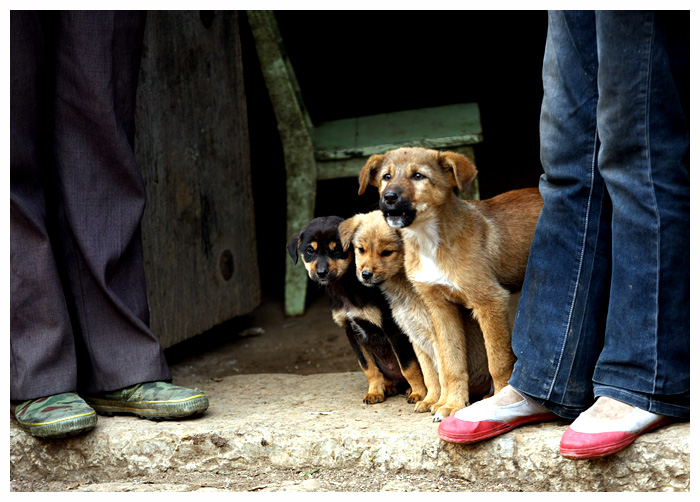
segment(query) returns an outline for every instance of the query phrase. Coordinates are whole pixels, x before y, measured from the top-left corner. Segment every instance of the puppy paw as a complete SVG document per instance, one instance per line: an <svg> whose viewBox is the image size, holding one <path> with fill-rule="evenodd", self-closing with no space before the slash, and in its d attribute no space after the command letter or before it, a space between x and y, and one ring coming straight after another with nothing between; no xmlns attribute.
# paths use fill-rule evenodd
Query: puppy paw
<svg viewBox="0 0 700 502"><path fill-rule="evenodd" d="M430 413L434 415L439 409L443 407L445 403L441 401L437 401L439 402L431 403L429 406Z"/></svg>
<svg viewBox="0 0 700 502"><path fill-rule="evenodd" d="M422 413L430 411L430 407L432 403L430 403L426 401L418 401L415 406L414 411L418 413Z"/></svg>
<svg viewBox="0 0 700 502"><path fill-rule="evenodd" d="M423 400L424 396L424 394L419 392L415 392L410 389L409 389L407 393L407 402L411 404L418 403L418 402Z"/></svg>
<svg viewBox="0 0 700 502"><path fill-rule="evenodd" d="M371 392L364 395L363 402L366 404L375 404L383 402L385 400L385 396L383 394L375 393L371 393Z"/></svg>
<svg viewBox="0 0 700 502"><path fill-rule="evenodd" d="M451 415L458 410L449 406L442 406L434 413L433 422L439 422Z"/></svg>
<svg viewBox="0 0 700 502"><path fill-rule="evenodd" d="M399 391L397 387L392 384L394 383L390 383L385 385L385 395L388 397L393 396L399 394Z"/></svg>

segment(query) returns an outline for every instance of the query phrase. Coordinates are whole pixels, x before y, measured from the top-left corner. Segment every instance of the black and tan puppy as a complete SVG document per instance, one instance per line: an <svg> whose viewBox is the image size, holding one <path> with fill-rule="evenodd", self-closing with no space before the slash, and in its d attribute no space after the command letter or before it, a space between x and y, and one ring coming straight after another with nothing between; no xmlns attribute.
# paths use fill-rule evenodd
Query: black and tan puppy
<svg viewBox="0 0 700 502"><path fill-rule="evenodd" d="M364 214L358 214L342 222L339 228L344 248L354 247L356 275L359 281L366 286L379 288L388 300L395 320L412 342L421 367L428 392L425 398L414 406L416 412L434 411L434 405L440 401L441 392L439 364L433 323L428 309L405 274L403 244L398 231L388 226L380 210ZM461 308L464 336L463 344L468 363L470 397L480 398L492 392L492 383L487 364L487 359L483 336L478 324L467 309Z"/></svg>
<svg viewBox="0 0 700 502"><path fill-rule="evenodd" d="M410 386L409 402L414 403L423 399L427 391L424 384L422 374L411 343L392 318L390 308L379 290L373 291L363 287L356 279L353 251L343 249L338 231L342 218L333 216L315 218L288 242L288 252L296 265L300 254L310 279L327 288L333 320L340 326L344 328L349 341L368 380L369 387L363 402L370 404L384 401L386 397L402 391Z"/></svg>
<svg viewBox="0 0 700 502"><path fill-rule="evenodd" d="M400 232L404 245L406 274L430 310L434 325L441 375L446 399L435 412L436 420L449 416L469 403L467 361L460 344L463 339L460 307L471 309L483 332L490 371L496 393L504 387L511 375L515 359L511 346L511 331L508 316L510 292L519 291L522 286L532 239L542 205L542 199L537 189L525 189L508 192L484 201L466 201L457 196L478 174L472 163L464 155L420 148L402 148L379 155L373 155L362 169L359 178L361 195L369 184L379 187L380 207L388 224Z"/></svg>

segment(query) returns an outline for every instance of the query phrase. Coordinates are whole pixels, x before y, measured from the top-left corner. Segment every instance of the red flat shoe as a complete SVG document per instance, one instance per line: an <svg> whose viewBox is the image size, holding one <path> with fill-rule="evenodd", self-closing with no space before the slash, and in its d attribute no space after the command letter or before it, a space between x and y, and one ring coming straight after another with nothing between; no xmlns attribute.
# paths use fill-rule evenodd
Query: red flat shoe
<svg viewBox="0 0 700 502"><path fill-rule="evenodd" d="M593 419L582 415L565 431L560 443L560 452L563 457L576 460L598 458L604 457L622 450L636 440L639 436L672 422L672 418L648 412L635 408L634 412L627 417L615 420L609 420Z"/></svg>
<svg viewBox="0 0 700 502"><path fill-rule="evenodd" d="M517 418L506 422L493 421L487 420L476 422L466 421L458 419L455 415L448 417L441 422L438 428L438 436L445 441L455 443L465 444L477 442L500 435L522 425L533 423L555 420L559 417L551 412L546 412Z"/></svg>
<svg viewBox="0 0 700 502"><path fill-rule="evenodd" d="M493 397L469 406L446 418L441 422L438 428L438 435L442 440L453 443L473 443L494 437L509 431L516 427L527 424L552 420L556 420L558 416L532 400L525 398L521 401L510 405L498 406L492 404Z"/></svg>

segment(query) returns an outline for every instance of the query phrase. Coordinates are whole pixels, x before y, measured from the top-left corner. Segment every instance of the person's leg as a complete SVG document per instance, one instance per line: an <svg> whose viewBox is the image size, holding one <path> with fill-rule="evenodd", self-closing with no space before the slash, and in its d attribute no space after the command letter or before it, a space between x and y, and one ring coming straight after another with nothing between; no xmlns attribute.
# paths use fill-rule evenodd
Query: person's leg
<svg viewBox="0 0 700 502"><path fill-rule="evenodd" d="M525 281L514 325L513 345L517 360L510 383L513 387L565 418L575 418L593 402L592 374L602 345L602 335L606 312L610 245L610 205L596 162L598 151L596 124L598 62L597 58L594 12L551 12L543 70L544 95L541 118L541 158L545 172L539 184L544 204L532 244Z"/></svg>
<svg viewBox="0 0 700 502"><path fill-rule="evenodd" d="M604 345L593 376L596 403L574 421L561 439L561 454L567 458L586 459L610 455L628 446L640 435L670 422L672 418L689 419L689 230L688 127L678 86L688 84L674 79L673 66L683 60L672 48L679 48L687 57L689 44L688 17L672 13L636 12L596 12L598 43L600 57L598 122L600 142L599 166L612 200L612 276Z"/></svg>
<svg viewBox="0 0 700 502"><path fill-rule="evenodd" d="M44 44L40 19L35 13L26 11L11 11L11 215L10 378L10 400L21 401L77 390L77 369L73 333L47 224L47 213L43 182L47 165L50 161L49 148L39 141L47 132L51 115L48 109L46 87L50 88L45 69Z"/></svg>
<svg viewBox="0 0 700 502"><path fill-rule="evenodd" d="M47 77L42 24L35 13L27 11L11 11L11 232L10 389L11 408L19 426L33 436L53 438L77 434L95 428L96 414L75 392L77 386L77 367L73 332L50 235L43 184L51 159L46 135L50 130L49 81Z"/></svg>
<svg viewBox="0 0 700 502"><path fill-rule="evenodd" d="M554 417L550 410L565 418L574 418L593 402L592 374L602 343L600 335L605 318L606 291L609 262L609 203L601 177L596 168L597 145L596 122L597 92L597 55L595 41L595 20L593 12L552 12L549 16L548 34L543 65L544 96L541 115L541 157L545 173L539 182L544 204L532 243L526 275L515 321L512 342L517 359L509 387L489 399L459 411L439 426L439 435L448 442L456 439L478 440L502 433L516 425Z"/></svg>
<svg viewBox="0 0 700 502"><path fill-rule="evenodd" d="M71 11L59 13L55 44L54 151L62 251L69 289L68 301L75 313L79 368L79 391L89 393L114 390L140 382L166 380L171 378L159 341L150 330L141 238L141 219L145 205L145 190L133 149L136 88L145 18L145 13L98 11Z"/></svg>
<svg viewBox="0 0 700 502"><path fill-rule="evenodd" d="M146 192L133 154L135 97L144 21L143 13L73 12L53 13L12 13L12 126L11 223L12 227L11 374L13 410L19 426L38 437L58 437L88 430L96 424L95 412L134 414L150 418L173 418L202 413L209 405L203 392L171 385L169 371L159 341L149 329L140 226ZM46 129L45 146L38 148L39 123ZM91 394L85 400L99 399L92 409L75 391ZM45 71L45 93L39 92L39 69ZM37 157L44 152L45 176L40 176ZM46 200L54 224L49 238ZM59 271L66 277L62 289Z"/></svg>
<svg viewBox="0 0 700 502"><path fill-rule="evenodd" d="M70 11L60 13L57 34L54 141L62 248L70 292L69 303L74 308L78 369L78 391L97 412L103 414L126 413L154 419L177 418L201 413L208 408L208 400L203 391L170 385L171 375L158 338L150 331L141 236L141 220L145 206L145 187L134 154L134 125L137 82L145 20L145 12Z"/></svg>
<svg viewBox="0 0 700 502"><path fill-rule="evenodd" d="M689 418L689 319L689 250L689 177L687 169L689 150L689 129L672 69L678 58L668 50L670 37L684 37L686 55L689 45L689 22L687 14L677 22L668 23L671 13L603 11L596 14L600 57L598 122L601 145L598 165L612 199L612 280L604 344L593 377L596 396L607 396L650 412L682 418Z"/></svg>

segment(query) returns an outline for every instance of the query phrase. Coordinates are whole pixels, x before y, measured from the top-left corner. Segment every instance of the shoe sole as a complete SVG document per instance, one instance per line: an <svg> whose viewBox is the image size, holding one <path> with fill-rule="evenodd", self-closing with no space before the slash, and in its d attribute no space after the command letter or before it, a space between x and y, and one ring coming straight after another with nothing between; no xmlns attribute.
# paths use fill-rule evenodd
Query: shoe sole
<svg viewBox="0 0 700 502"><path fill-rule="evenodd" d="M96 426L97 420L97 414L93 411L91 412L50 422L33 424L17 421L19 426L29 434L37 438L50 439L57 439L79 435L92 429Z"/></svg>
<svg viewBox="0 0 700 502"><path fill-rule="evenodd" d="M570 448L560 447L560 454L565 458L575 460L581 460L599 458L605 457L620 451L628 446L632 443L640 436L672 422L671 417L664 417L649 426L640 432L629 436L619 441L604 445L585 448Z"/></svg>
<svg viewBox="0 0 700 502"><path fill-rule="evenodd" d="M117 402L95 398L85 399L98 414L106 416L123 415L133 415L152 420L167 420L183 418L203 413L208 407L208 399L202 394L181 400L165 401L146 401L130 403Z"/></svg>
<svg viewBox="0 0 700 502"><path fill-rule="evenodd" d="M521 418L506 422L501 423L492 429L471 435L459 434L453 435L447 432L438 429L438 434L440 438L448 442L461 444L478 442L487 439L500 435L520 426L532 423L551 421L559 418L556 414L550 413L544 413Z"/></svg>

